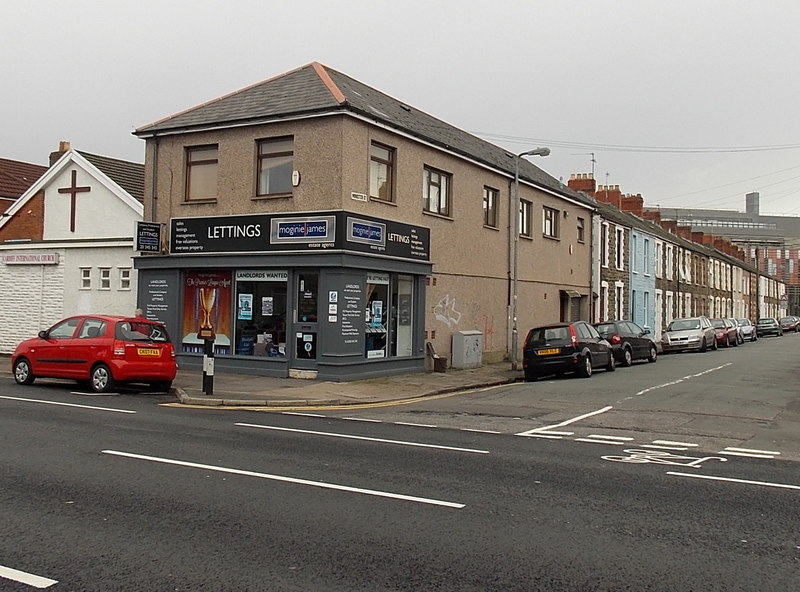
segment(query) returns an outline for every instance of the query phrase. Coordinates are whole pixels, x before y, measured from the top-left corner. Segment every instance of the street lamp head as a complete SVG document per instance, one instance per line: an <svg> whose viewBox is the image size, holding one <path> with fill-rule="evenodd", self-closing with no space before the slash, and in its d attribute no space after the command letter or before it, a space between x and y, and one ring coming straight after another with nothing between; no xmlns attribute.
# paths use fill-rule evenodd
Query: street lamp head
<svg viewBox="0 0 800 592"><path fill-rule="evenodd" d="M549 155L551 151L548 147L538 147L538 148L527 151L520 154L519 156L540 156L545 157Z"/></svg>

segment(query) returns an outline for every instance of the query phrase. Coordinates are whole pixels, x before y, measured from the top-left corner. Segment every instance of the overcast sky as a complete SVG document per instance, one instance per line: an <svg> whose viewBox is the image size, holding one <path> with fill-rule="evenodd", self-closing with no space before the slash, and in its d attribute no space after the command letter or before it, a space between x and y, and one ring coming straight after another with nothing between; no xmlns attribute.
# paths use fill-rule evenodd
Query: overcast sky
<svg viewBox="0 0 800 592"><path fill-rule="evenodd" d="M565 183L571 173L594 173L599 184L619 185L623 193L643 195L646 206L705 207L744 211L745 193L759 191L762 213L800 215L800 3L796 0L527 0L405 0L397 2L350 0L227 0L73 0L69 2L6 0L0 13L0 69L3 107L0 111L0 157L43 164L61 139L86 152L143 162L145 143L130 134L137 127L316 60L454 125L517 153L542 145L552 148L549 158L534 157L534 163Z"/></svg>

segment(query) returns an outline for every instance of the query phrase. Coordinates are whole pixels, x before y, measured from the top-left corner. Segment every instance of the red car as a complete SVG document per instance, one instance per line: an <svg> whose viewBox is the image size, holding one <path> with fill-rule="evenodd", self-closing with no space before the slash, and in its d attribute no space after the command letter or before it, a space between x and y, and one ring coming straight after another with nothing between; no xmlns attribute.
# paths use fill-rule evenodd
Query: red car
<svg viewBox="0 0 800 592"><path fill-rule="evenodd" d="M17 346L11 358L12 371L17 384L29 385L37 378L61 378L72 379L89 386L93 392L107 392L113 390L117 383L148 383L153 390L168 391L176 375L177 367L174 347L163 324L143 318L102 315L82 315L68 318L39 333L37 337L24 341Z"/></svg>
<svg viewBox="0 0 800 592"><path fill-rule="evenodd" d="M723 347L738 346L739 344L738 328L727 318L712 318L710 321L715 331L717 345Z"/></svg>

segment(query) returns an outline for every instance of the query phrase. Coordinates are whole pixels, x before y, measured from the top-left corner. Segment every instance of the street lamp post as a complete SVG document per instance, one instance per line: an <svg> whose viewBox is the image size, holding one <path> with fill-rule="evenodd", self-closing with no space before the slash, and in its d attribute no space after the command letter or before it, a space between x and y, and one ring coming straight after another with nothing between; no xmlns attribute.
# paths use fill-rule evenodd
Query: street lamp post
<svg viewBox="0 0 800 592"><path fill-rule="evenodd" d="M512 211L510 218L513 224L511 266L511 322L512 326L511 335L511 366L514 371L519 370L518 347L519 340L518 331L518 264L519 252L520 218L519 173L520 158L527 156L540 156L545 157L550 154L550 149L546 147L540 147L517 154L515 158L514 190Z"/></svg>

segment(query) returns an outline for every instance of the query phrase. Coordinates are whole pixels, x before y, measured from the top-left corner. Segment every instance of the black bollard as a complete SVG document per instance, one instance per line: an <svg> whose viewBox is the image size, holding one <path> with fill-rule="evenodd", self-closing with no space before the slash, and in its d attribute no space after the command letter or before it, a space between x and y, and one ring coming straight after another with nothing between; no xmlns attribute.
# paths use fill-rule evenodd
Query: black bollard
<svg viewBox="0 0 800 592"><path fill-rule="evenodd" d="M203 369L203 379L202 388L205 395L209 396L213 395L214 360L214 339L204 339L204 346Z"/></svg>

